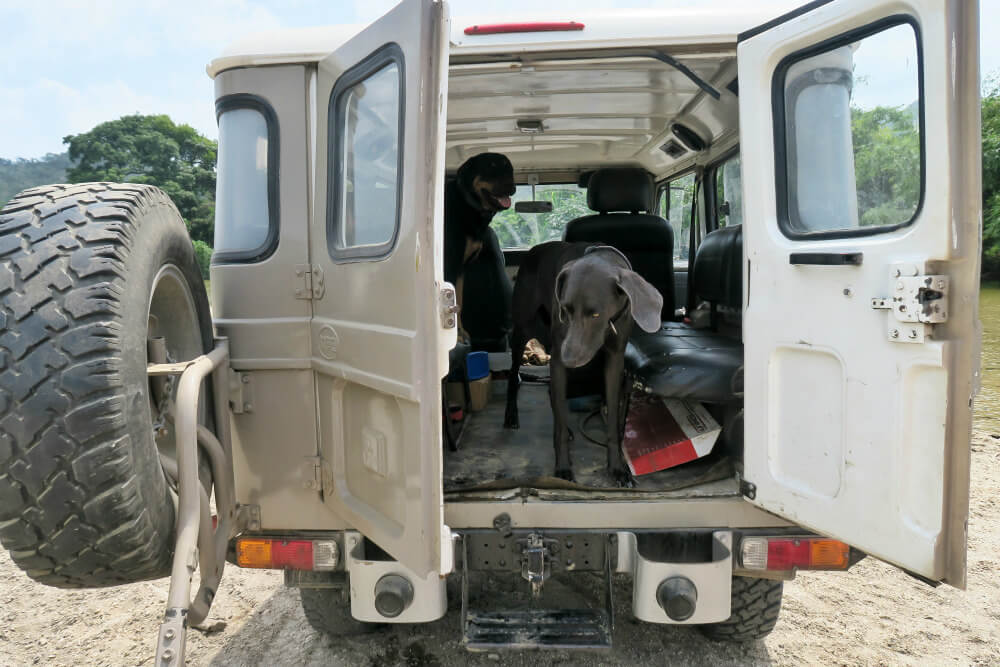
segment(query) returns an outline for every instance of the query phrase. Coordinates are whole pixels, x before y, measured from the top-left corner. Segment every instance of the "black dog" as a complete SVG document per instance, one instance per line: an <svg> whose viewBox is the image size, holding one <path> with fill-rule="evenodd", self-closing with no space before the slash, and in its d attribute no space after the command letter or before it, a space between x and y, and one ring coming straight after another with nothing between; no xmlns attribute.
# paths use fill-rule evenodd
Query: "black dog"
<svg viewBox="0 0 1000 667"><path fill-rule="evenodd" d="M455 178L447 183L445 191L444 252L444 279L455 286L459 304L461 325L474 341L481 339L505 349L506 335L510 328L509 318L511 286L504 269L504 263L498 240L489 226L495 214L510 207L510 198L516 191L512 164L503 154L483 153L471 158L460 166ZM475 266L468 281L464 280L470 264ZM468 303L471 297L476 303Z"/></svg>
<svg viewBox="0 0 1000 667"><path fill-rule="evenodd" d="M660 293L634 271L625 256L613 247L586 243L549 242L533 247L521 262L513 294L512 370L508 384L505 428L519 428L517 398L519 383L517 377L525 345L532 338L538 339L550 354L550 398L554 417L555 477L574 480L568 444L569 430L567 423L567 369L576 369L592 363L602 365L605 403L607 407L607 450L609 474L621 485L631 485L632 480L622 457L619 438L619 413L624 367L624 351L634 322L646 332L658 331L663 300Z"/></svg>

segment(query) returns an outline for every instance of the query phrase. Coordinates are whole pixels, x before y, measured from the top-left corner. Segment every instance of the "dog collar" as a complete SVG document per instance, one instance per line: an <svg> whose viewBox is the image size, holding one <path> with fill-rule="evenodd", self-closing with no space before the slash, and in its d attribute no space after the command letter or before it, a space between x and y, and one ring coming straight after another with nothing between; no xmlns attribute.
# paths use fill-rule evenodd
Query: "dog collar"
<svg viewBox="0 0 1000 667"><path fill-rule="evenodd" d="M597 245L586 248L584 255L599 251L610 251L615 253L622 259L629 270L632 270L632 265L628 259L621 251L614 247L609 245Z"/></svg>

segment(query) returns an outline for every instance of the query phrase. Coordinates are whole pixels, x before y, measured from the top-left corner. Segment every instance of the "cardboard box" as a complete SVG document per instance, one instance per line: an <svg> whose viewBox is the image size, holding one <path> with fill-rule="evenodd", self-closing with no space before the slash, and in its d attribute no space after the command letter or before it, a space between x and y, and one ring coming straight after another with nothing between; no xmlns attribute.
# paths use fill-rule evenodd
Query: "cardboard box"
<svg viewBox="0 0 1000 667"><path fill-rule="evenodd" d="M489 401L490 393L490 383L491 377L488 375L484 377L476 380L469 381L470 397L470 401L468 407L469 411L476 412L485 409Z"/></svg>
<svg viewBox="0 0 1000 667"><path fill-rule="evenodd" d="M666 469L697 459L710 453L722 428L699 402L665 398L644 394L636 394L631 398L622 446L624 456L633 474L638 476Z"/></svg>

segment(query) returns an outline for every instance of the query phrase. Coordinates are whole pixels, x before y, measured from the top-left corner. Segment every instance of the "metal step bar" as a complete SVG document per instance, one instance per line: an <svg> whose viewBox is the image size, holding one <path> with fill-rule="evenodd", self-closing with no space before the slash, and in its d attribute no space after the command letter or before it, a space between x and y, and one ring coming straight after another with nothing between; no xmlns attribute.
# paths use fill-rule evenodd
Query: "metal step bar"
<svg viewBox="0 0 1000 667"><path fill-rule="evenodd" d="M606 538L604 566L603 609L527 609L492 611L481 611L468 608L469 564L468 535L462 536L462 597L461 620L466 648L473 651L491 651L503 649L611 649L614 621L612 583L613 568L611 557L613 550L613 534L609 534ZM522 576L530 583L537 599L544 581L551 572L545 563L547 556L533 546L544 544L543 535L531 534L524 555L524 571Z"/></svg>
<svg viewBox="0 0 1000 667"><path fill-rule="evenodd" d="M184 665L187 626L201 623L207 616L222 576L229 540L238 533L228 402L229 392L229 346L227 338L216 338L213 350L192 360L178 363L167 363L163 342L150 341L150 363L147 367L148 377L179 376L174 415L177 489L176 538L166 612L159 631L154 667L175 667ZM201 389L205 379L210 377L214 402L215 434L198 422ZM209 503L209 495L199 479L199 446L210 464L218 521L214 529ZM191 583L195 569L200 569L200 587L192 600Z"/></svg>

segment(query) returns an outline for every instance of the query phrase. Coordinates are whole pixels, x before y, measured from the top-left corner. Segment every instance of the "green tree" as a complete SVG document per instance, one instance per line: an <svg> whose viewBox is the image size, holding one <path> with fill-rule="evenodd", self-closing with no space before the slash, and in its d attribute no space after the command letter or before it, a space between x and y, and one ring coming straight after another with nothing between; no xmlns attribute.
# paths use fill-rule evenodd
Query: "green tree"
<svg viewBox="0 0 1000 667"><path fill-rule="evenodd" d="M217 143L201 135L188 124L176 125L167 115L140 115L136 114L103 123L86 133L66 136L63 140L69 147L69 158L77 164L66 172L70 182L106 181L144 183L158 186L171 197L187 224L193 239L211 244L213 233Z"/></svg>
<svg viewBox="0 0 1000 667"><path fill-rule="evenodd" d="M865 226L897 224L909 220L915 212L919 202L920 186L920 134L912 109L885 107L880 106L869 110L852 108L851 117L860 225Z"/></svg>
<svg viewBox="0 0 1000 667"><path fill-rule="evenodd" d="M9 160L0 158L0 207L21 190L42 185L65 182L67 178L67 171L72 165L67 153L55 154L50 153L41 158Z"/></svg>
<svg viewBox="0 0 1000 667"><path fill-rule="evenodd" d="M982 168L983 212L983 242L982 271L984 275L993 278L1000 277L1000 75L995 73L988 78L984 87L981 110L982 118Z"/></svg>

